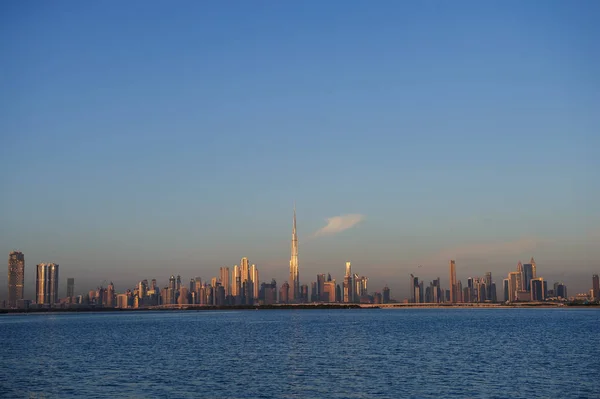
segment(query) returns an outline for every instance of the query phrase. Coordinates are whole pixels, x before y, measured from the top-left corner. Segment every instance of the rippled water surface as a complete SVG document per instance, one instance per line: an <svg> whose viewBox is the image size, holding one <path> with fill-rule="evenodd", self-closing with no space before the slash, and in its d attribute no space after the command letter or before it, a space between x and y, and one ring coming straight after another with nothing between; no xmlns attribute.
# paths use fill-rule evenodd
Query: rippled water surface
<svg viewBox="0 0 600 399"><path fill-rule="evenodd" d="M485 398L600 398L600 309L452 309L374 310L302 310L143 312L78 314L0 315L0 398L77 398L81 397L134 398L438 398L456 397Z"/></svg>

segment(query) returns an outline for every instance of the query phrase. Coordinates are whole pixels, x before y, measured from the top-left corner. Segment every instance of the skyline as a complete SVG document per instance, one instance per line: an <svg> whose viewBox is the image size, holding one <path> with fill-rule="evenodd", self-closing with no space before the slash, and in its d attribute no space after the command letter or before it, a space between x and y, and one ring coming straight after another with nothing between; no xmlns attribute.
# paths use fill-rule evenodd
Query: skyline
<svg viewBox="0 0 600 399"><path fill-rule="evenodd" d="M595 150L600 147L600 55L597 50L599 3L594 1L533 3L509 2L408 3L382 2L377 7L356 1L332 1L325 4L264 2L258 6L235 1L227 4L182 1L176 9L159 2L94 4L64 2L50 6L3 2L0 8L0 49L6 60L0 68L0 132L5 167L0 168L0 209L0 255L18 249L25 254L25 296L33 297L35 264L53 262L61 266L60 294L64 295L67 277L75 278L76 286L95 286L106 279L132 286L142 278L206 275L248 256L260 269L262 277L289 280L289 209L293 200L299 204L300 283L307 284L320 272L342 276L345 261L368 273L370 286L389 286L394 297L408 290L406 279L412 273L425 280L448 279L448 260L455 259L458 281L490 271L496 276L505 275L533 255L549 281L563 281L572 293L584 292L600 267L600 186L600 161ZM0 274L0 298L7 298L7 273Z"/></svg>

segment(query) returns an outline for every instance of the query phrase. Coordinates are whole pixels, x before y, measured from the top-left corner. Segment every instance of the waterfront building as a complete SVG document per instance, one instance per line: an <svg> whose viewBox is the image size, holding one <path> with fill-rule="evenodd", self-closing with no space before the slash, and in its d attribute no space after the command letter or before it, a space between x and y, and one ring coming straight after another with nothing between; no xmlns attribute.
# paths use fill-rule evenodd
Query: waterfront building
<svg viewBox="0 0 600 399"><path fill-rule="evenodd" d="M300 295L299 267L298 262L298 243L296 221L296 210L294 205L293 218L292 240L291 243L291 254L290 263L289 296L291 301L297 301Z"/></svg>
<svg viewBox="0 0 600 399"><path fill-rule="evenodd" d="M599 278L598 274L594 274L592 277L592 289L593 299L599 300L600 298L600 285Z"/></svg>
<svg viewBox="0 0 600 399"><path fill-rule="evenodd" d="M259 284L259 272L255 264L252 264L250 271L251 278L252 282L252 289L253 295L252 295L254 300L258 300L259 294L260 285Z"/></svg>
<svg viewBox="0 0 600 399"><path fill-rule="evenodd" d="M390 290L387 285L383 288L382 303L386 304L389 303L390 303Z"/></svg>
<svg viewBox="0 0 600 399"><path fill-rule="evenodd" d="M349 303L353 302L353 289L352 277L350 276L346 276L344 277L343 286L343 302L345 303Z"/></svg>
<svg viewBox="0 0 600 399"><path fill-rule="evenodd" d="M226 297L230 295L232 295L231 290L230 275L230 271L229 267L221 267L220 270L220 274L221 284L224 288Z"/></svg>
<svg viewBox="0 0 600 399"><path fill-rule="evenodd" d="M316 282L317 289L317 293L316 298L317 296L317 301L327 301L327 297L324 292L324 288L325 280L326 279L325 274L317 274L317 284Z"/></svg>
<svg viewBox="0 0 600 399"><path fill-rule="evenodd" d="M24 254L19 251L10 251L8 259L8 308L15 308L18 300L24 299Z"/></svg>
<svg viewBox="0 0 600 399"><path fill-rule="evenodd" d="M531 279L530 284L531 291L530 292L531 300L534 301L544 301L545 297L544 298L543 283L544 282L543 278L533 278L535 279Z"/></svg>
<svg viewBox="0 0 600 399"><path fill-rule="evenodd" d="M452 303L456 303L457 301L458 294L457 289L456 273L455 260L450 260L450 302Z"/></svg>
<svg viewBox="0 0 600 399"><path fill-rule="evenodd" d="M74 296L74 278L67 278L67 297L69 298L73 298Z"/></svg>
<svg viewBox="0 0 600 399"><path fill-rule="evenodd" d="M494 295L496 294L492 295L492 273L490 272L486 272L485 274L484 281L486 289L486 300L492 300L492 296L496 297Z"/></svg>
<svg viewBox="0 0 600 399"><path fill-rule="evenodd" d="M533 269L533 265L530 263L522 265L523 269L523 290L526 291L530 292L531 290L531 281L534 277Z"/></svg>
<svg viewBox="0 0 600 399"><path fill-rule="evenodd" d="M556 282L554 285L554 296L558 298L562 298L564 299L568 298L567 294L567 290L566 286L562 283Z"/></svg>
<svg viewBox="0 0 600 399"><path fill-rule="evenodd" d="M282 285L280 289L279 296L279 303L281 303L286 304L290 302L290 286L287 281L282 284Z"/></svg>
<svg viewBox="0 0 600 399"><path fill-rule="evenodd" d="M124 309L128 308L128 298L127 294L120 294L118 295L117 296L117 303L116 307L119 308Z"/></svg>
<svg viewBox="0 0 600 399"><path fill-rule="evenodd" d="M312 282L311 285L311 297L310 301L313 302L317 302L318 300L318 293L317 282Z"/></svg>
<svg viewBox="0 0 600 399"><path fill-rule="evenodd" d="M520 284L521 280L520 278L521 274L520 270L515 272L510 272L508 275L508 301L513 302L517 300L517 292L521 290Z"/></svg>
<svg viewBox="0 0 600 399"><path fill-rule="evenodd" d="M336 285L335 280L330 280L332 281L325 281L323 286L323 290L322 301L327 302L331 303L336 302Z"/></svg>
<svg viewBox="0 0 600 399"><path fill-rule="evenodd" d="M336 289L336 302L340 303L341 301L342 303L342 289L340 284L337 284Z"/></svg>
<svg viewBox="0 0 600 399"><path fill-rule="evenodd" d="M181 287L181 276L179 275L177 275L176 281L176 285L175 289L178 293L180 291Z"/></svg>
<svg viewBox="0 0 600 399"><path fill-rule="evenodd" d="M51 305L58 303L58 287L59 265L54 263L42 263L37 265L36 286L36 304Z"/></svg>
<svg viewBox="0 0 600 399"><path fill-rule="evenodd" d="M107 288L106 293L106 298L105 303L107 307L115 307L115 291L113 282L111 281Z"/></svg>

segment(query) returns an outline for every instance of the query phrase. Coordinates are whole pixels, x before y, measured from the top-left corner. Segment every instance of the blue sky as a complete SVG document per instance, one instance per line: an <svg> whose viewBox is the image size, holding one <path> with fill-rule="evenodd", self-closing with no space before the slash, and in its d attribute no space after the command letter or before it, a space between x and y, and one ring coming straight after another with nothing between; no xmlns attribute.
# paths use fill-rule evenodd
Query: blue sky
<svg viewBox="0 0 600 399"><path fill-rule="evenodd" d="M439 276L447 287L449 257L456 258L459 279L492 271L497 282L520 261L535 256L541 276L566 281L572 293L591 288L591 273L600 271L599 157L600 105L599 3L592 1L492 2L240 1L215 2L109 1L98 3L63 1L55 2L3 2L0 6L0 130L5 168L0 168L0 254L18 248L26 254L26 293L33 294L35 263L60 262L61 280L76 277L76 291L86 291L107 279L122 291L143 278L157 278L162 285L170 275L213 277L220 266L237 264L243 255L258 265L262 279L287 280L293 200L297 203L301 282L309 284L317 272L330 272L340 280L347 259L358 273L369 275L373 292L387 283L398 298L403 297L408 274L415 271L427 281ZM362 214L365 219L343 232L310 238L331 216ZM0 298L6 291L5 274L0 276Z"/></svg>

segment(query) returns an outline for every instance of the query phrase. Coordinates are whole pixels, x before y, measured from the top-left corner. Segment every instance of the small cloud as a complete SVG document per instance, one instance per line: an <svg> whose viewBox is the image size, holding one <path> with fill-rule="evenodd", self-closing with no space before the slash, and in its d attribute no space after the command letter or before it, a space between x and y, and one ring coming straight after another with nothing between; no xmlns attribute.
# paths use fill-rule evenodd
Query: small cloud
<svg viewBox="0 0 600 399"><path fill-rule="evenodd" d="M332 217L326 219L327 223L325 226L313 234L313 237L324 236L329 235L333 235L338 233L349 229L353 227L365 219L365 216L360 214L351 214L345 215Z"/></svg>

